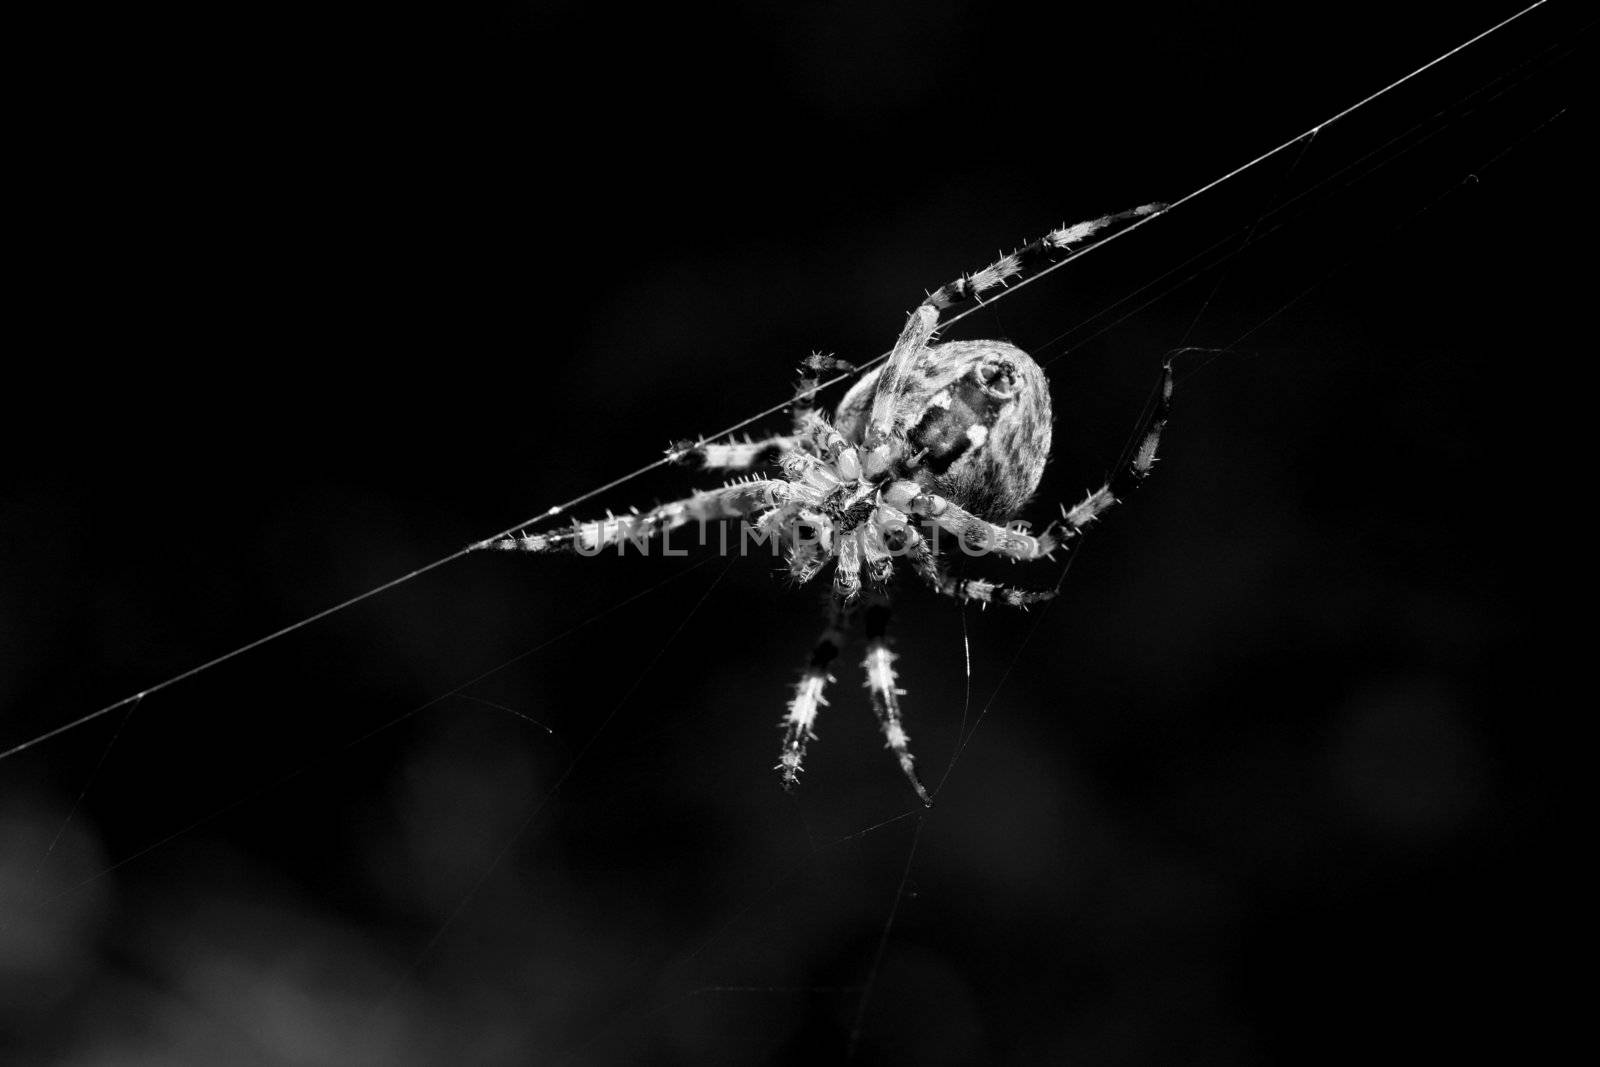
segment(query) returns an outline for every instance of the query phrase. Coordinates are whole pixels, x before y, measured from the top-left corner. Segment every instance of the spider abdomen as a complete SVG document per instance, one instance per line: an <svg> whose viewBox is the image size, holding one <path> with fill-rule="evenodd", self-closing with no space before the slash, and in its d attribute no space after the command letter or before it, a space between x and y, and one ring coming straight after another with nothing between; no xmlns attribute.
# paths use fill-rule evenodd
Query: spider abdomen
<svg viewBox="0 0 1600 1067"><path fill-rule="evenodd" d="M907 447L900 474L986 519L1005 518L1015 514L1037 489L1050 451L1052 419L1048 383L1043 371L1027 353L1005 341L955 341L931 347L918 359L895 404L895 423L905 428ZM853 444L861 441L879 381L876 370L859 381L842 400L836 414L836 428Z"/></svg>

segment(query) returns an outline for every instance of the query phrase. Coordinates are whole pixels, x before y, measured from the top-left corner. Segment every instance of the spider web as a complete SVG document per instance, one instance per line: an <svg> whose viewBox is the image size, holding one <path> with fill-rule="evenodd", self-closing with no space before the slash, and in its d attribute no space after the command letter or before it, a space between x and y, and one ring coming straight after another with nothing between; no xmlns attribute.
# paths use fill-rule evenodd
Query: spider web
<svg viewBox="0 0 1600 1067"><path fill-rule="evenodd" d="M1308 192L1351 185L1350 158L1324 134L1266 188L1233 191L1243 247L1225 246L1194 264L1209 295L1172 329L1137 325L1140 302L1193 280L1182 263L1141 291L1126 264L1087 284L1099 321L1058 336L1060 310L1028 308L1036 289L989 311L1002 332L1050 362L1074 353L1059 460L1040 499L1069 499L1121 462L1106 446L1128 440L1151 360L1130 357L1169 348L1187 323L1196 343L1210 341L1208 376L1180 381L1179 413L1151 494L1179 495L1171 511L1136 501L1092 542L1069 608L1019 619L987 614L960 659L945 657L968 617L955 607L908 598L896 626L917 751L944 768L939 805L930 816L913 809L879 750L847 663L803 793L783 802L765 770L770 737L748 722L770 717L815 625L804 595L773 605L774 591L761 565L734 567L699 550L688 561L659 558L504 568L503 558L463 563L473 609L442 614L446 576L431 575L332 621L313 647L264 647L255 661L251 699L229 671L197 678L158 720L153 699L50 750L63 781L83 781L65 819L43 812L22 825L59 830L16 853L41 858L23 898L36 900L8 928L50 926L41 955L83 959L82 925L103 922L112 893L144 930L117 927L110 951L141 960L168 960L161 985L252 1020L244 1039L262 1058L612 1062L646 1047L685 1056L964 1059L1134 1048L1151 1057L1210 1018L1234 1020L1211 1039L1222 1053L1254 1050L1202 962L1237 921L1244 891L1196 842L1244 850L1248 838L1207 838L1211 823L1158 817L1183 794L1160 796L1151 767L1171 763L1223 702L1185 701L1182 683L1224 684L1196 667L1217 654L1184 646L1184 624L1157 618L1149 605L1201 600L1178 505L1202 505L1217 453L1258 484L1273 486L1251 443L1284 439L1272 421L1219 441L1215 427L1249 405L1220 408L1200 387L1222 378L1241 398L1294 397L1305 362L1273 370L1271 353L1241 348L1346 265L1371 257L1372 234L1402 228L1462 179L1456 159L1429 140L1462 116L1398 135L1401 151L1433 143L1430 168L1415 167L1418 190L1389 187L1341 213L1294 212L1291 177ZM985 1002L999 959L964 943L941 953L941 934L1011 909L1061 958L1051 966L1012 937L998 947L1073 995L1060 1025L1028 1027L1048 1006L1024 1001L1009 1010ZM1352 222L1362 238L1346 255L1282 279L1287 290L1252 298L1242 312L1227 297L1272 279L1272 261L1249 268L1279 230L1321 250ZM1472 129L1460 148L1478 176L1553 114L1525 102ZM1148 1000L1108 993L1095 968L1170 982L1182 1010L1154 1019ZM1449 842L1450 811L1432 822L1408 808L1381 833ZM159 1047L160 1036L91 1025L78 1049ZM1142 958L1132 925L1202 942ZM122 654L129 674L182 652L136 643ZM1082 336L1131 308L1136 326L1121 344ZM129 999L140 983L97 978L89 1003ZM331 953L283 956L273 939L327 938ZM230 1047L228 1035L188 1032L190 1059ZM151 788L181 752L193 773L169 789ZM1195 761L1247 753L1257 735L1237 728L1242 747L1202 748ZM1469 748L1442 712L1417 727ZM1116 720L1132 714L1131 734L1156 751L1135 760ZM59 1029L81 1018L45 998L42 1017ZM375 708L410 707L345 742ZM1125 691L1140 670L1168 669L1132 701ZM1006 1020L1006 1037L978 1040L976 1019ZM1039 662L1040 632L1072 658ZM1451 705L1425 686L1406 708ZM984 726L992 709L1008 709L1006 736ZM1057 839L1066 855L1027 856L1030 846ZM1216 783L1215 773L1188 768L1187 789ZM1151 595L1157 583L1190 582L1175 599ZM71 698L82 684L48 677L51 690ZM1332 361L1338 381L1354 377L1352 357ZM1140 641L1146 654L1115 656L1117 642ZM1395 205L1381 223L1366 213L1375 200ZM563 605L613 603L566 619ZM497 665L460 682L463 663ZM235 755L243 741L264 751L247 762ZM1407 372L1385 367L1382 380L1394 389Z"/></svg>

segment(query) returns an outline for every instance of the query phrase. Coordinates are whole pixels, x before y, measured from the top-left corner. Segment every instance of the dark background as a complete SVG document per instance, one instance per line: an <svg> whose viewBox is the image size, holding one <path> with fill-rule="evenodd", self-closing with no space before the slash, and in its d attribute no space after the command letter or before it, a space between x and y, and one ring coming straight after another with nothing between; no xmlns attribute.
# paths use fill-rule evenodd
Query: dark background
<svg viewBox="0 0 1600 1067"><path fill-rule="evenodd" d="M1537 1052L1558 1012L1565 937L1551 764L1575 727L1548 599L1578 592L1557 534L1587 461L1565 443L1590 401L1578 378L1595 232L1579 75L1594 59L1575 4L1552 4L1291 150L956 326L950 336L1005 336L1049 364L1057 446L1033 519L1099 483L1119 456L1170 348L1234 348L1186 360L1158 474L1088 542L1048 612L969 611L970 703L959 606L905 587L895 625L910 733L940 802L924 816L882 748L852 651L839 668L798 799L777 787L775 724L817 629L824 588L789 589L764 559L467 557L0 763L0 1050L9 1062L70 1064L812 1062L1238 1063ZM422 565L655 459L670 439L713 431L783 401L807 351L864 361L884 351L923 292L1060 223L1191 192L1515 11L1489 2L1411 16L1396 5L1189 4L1033 13L954 3L697 5L645 11L574 4L75 11L34 32L11 165L21 266L0 488L0 748L16 744ZM668 469L598 496L581 513L681 495L696 479ZM1173 269L1166 283L1083 323Z"/></svg>

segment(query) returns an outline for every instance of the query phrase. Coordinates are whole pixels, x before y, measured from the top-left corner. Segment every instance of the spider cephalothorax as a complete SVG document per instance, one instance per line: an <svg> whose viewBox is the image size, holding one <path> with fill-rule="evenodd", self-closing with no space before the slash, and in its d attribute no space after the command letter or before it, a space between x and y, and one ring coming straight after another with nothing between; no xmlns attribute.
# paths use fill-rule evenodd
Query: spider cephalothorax
<svg viewBox="0 0 1600 1067"><path fill-rule="evenodd" d="M817 390L816 373L838 362L815 356L804 370L791 433L757 441L678 445L668 455L724 471L770 470L642 512L574 523L568 529L490 541L481 547L594 554L607 546L638 543L692 521L744 518L761 537L778 538L796 582L809 582L830 563L834 566L829 620L788 703L779 768L788 787L796 783L830 674L853 616L861 607L869 646L863 665L886 742L922 801L932 803L917 775L901 719L893 654L887 642L888 585L899 560L939 593L962 599L1024 607L1054 594L947 575L937 539L948 533L967 554L993 553L1018 562L1048 557L1060 541L1076 535L1149 473L1165 421L1172 383L1170 364L1133 460L1117 476L1036 536L1016 516L1038 487L1051 447L1051 403L1045 373L1027 353L1005 342L986 340L933 343L940 312L973 300L1044 263L1054 263L1108 227L1158 211L1151 205L1057 230L990 266L938 289L913 312L888 358L849 389L831 421L808 403Z"/></svg>

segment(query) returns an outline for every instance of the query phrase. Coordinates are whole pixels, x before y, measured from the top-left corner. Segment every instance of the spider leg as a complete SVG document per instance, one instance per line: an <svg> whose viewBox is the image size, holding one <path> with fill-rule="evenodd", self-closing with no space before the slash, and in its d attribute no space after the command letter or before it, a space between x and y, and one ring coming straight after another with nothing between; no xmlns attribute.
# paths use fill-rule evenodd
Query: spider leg
<svg viewBox="0 0 1600 1067"><path fill-rule="evenodd" d="M868 581L875 587L880 588L889 584L893 576L893 552L886 539L884 522L884 509L879 509L869 521L860 527L863 555L868 573Z"/></svg>
<svg viewBox="0 0 1600 1067"><path fill-rule="evenodd" d="M794 429L791 434L775 435L759 440L746 437L738 441L698 442L687 439L674 442L665 453L671 462L692 465L699 469L746 470L775 461L784 453L806 444L811 444L817 453L835 458L848 444L812 405L820 385L820 374L852 370L854 364L815 352L801 366L794 407Z"/></svg>
<svg viewBox="0 0 1600 1067"><path fill-rule="evenodd" d="M1000 603L1025 610L1032 605L1053 599L1058 594L1053 590L1033 589L976 578L959 579L948 575L933 553L925 538L915 530L909 530L904 549L919 576L937 593L965 602L974 600L985 606L990 603Z"/></svg>
<svg viewBox="0 0 1600 1067"><path fill-rule="evenodd" d="M886 639L887 627L891 612L887 594L877 594L865 611L865 625L868 642L867 653L862 665L867 675L866 685L871 691L875 711L888 748L895 753L903 772L924 805L931 807L933 802L915 772L914 759L909 750L909 738L903 727L899 699L905 691L897 687L897 676L893 666L896 656L890 649Z"/></svg>
<svg viewBox="0 0 1600 1067"><path fill-rule="evenodd" d="M743 471L774 462L783 452L795 446L798 438L792 435L776 435L759 440L753 440L747 437L742 440L702 443L686 440L675 442L666 452L671 462L708 470Z"/></svg>
<svg viewBox="0 0 1600 1067"><path fill-rule="evenodd" d="M809 410L796 419L796 440L810 445L809 452L825 460L833 466L838 476L846 481L859 480L861 469L859 451L820 411Z"/></svg>
<svg viewBox="0 0 1600 1067"><path fill-rule="evenodd" d="M1055 590L1029 588L975 578L961 579L946 577L935 589L939 593L964 602L975 601L986 607L990 603L999 603L1024 610L1033 605L1054 599L1058 595Z"/></svg>
<svg viewBox="0 0 1600 1067"><path fill-rule="evenodd" d="M915 481L903 480L891 483L880 493L883 503L896 510L928 519L940 528L958 536L966 551L978 550L977 554L993 552L1015 560L1029 561L1049 556L1058 542L1047 532L1036 536L1015 528L1003 526L985 520L938 495L927 492Z"/></svg>
<svg viewBox="0 0 1600 1067"><path fill-rule="evenodd" d="M861 539L853 532L838 534L838 542L835 548L835 568L833 580L833 596L842 603L853 601L859 594L862 584L860 575L862 548Z"/></svg>
<svg viewBox="0 0 1600 1067"><path fill-rule="evenodd" d="M1063 540L1077 536L1103 513L1124 499L1148 477L1157 459L1157 451L1161 437L1169 418L1174 381L1171 359L1164 363L1156 404L1150 415L1139 443L1130 461L1116 472L1107 483L1070 509L1062 507Z"/></svg>
<svg viewBox="0 0 1600 1067"><path fill-rule="evenodd" d="M793 487L785 480L757 479L735 483L660 505L646 512L608 516L604 519L576 522L566 529L487 541L473 547L537 552L574 551L584 555L594 555L608 547L621 546L627 542L642 544L654 535L667 532L691 521L711 522L730 517L742 517L756 511L788 503L794 496Z"/></svg>
<svg viewBox="0 0 1600 1067"><path fill-rule="evenodd" d="M888 470L899 456L908 428L904 422L904 413L898 413L898 400L912 377L916 361L932 341L938 321L938 309L925 303L913 311L879 375L871 409L862 440L867 454L864 459L864 473L869 480L875 480Z"/></svg>
<svg viewBox="0 0 1600 1067"><path fill-rule="evenodd" d="M799 366L793 410L797 435L804 432L803 426L807 416L815 412L814 404L822 384L823 375L837 374L855 370L855 364L815 351Z"/></svg>
<svg viewBox="0 0 1600 1067"><path fill-rule="evenodd" d="M1127 223L1165 211L1166 205L1153 203L1060 228L998 260L982 270L961 277L943 286L928 296L924 303L942 312L960 308L969 303L979 303L986 294L1014 279L1024 279L1034 275L1081 249L1089 238L1098 236L1103 239Z"/></svg>
<svg viewBox="0 0 1600 1067"><path fill-rule="evenodd" d="M815 739L814 724L821 706L828 703L824 695L825 686L833 679L827 670L844 646L849 610L846 601L835 593L831 600L827 622L812 651L811 656L780 723L784 733L779 762L774 769L780 770L784 788L791 789L797 785L808 742Z"/></svg>

